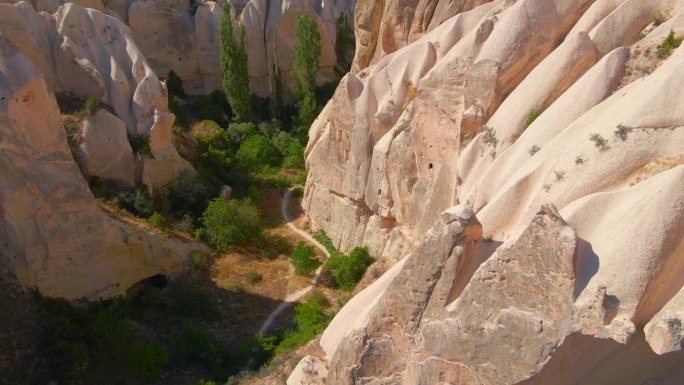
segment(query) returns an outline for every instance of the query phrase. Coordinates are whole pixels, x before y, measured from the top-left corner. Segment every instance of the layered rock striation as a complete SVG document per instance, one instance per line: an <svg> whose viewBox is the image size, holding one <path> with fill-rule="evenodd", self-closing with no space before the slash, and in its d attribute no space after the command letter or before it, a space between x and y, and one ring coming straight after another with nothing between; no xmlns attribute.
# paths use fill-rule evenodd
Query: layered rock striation
<svg viewBox="0 0 684 385"><path fill-rule="evenodd" d="M681 322L681 292L684 282L684 117L681 113L684 50L662 45L670 33L684 38L684 5L680 0L503 1L459 3L455 16L434 19L440 2L426 24L421 2L401 2L403 20L387 3L359 2L356 19L358 44L355 71L347 75L311 129L306 155L309 173L303 205L313 224L323 229L342 250L366 244L389 271L345 306L320 340L329 360L328 384L678 384L684 381ZM395 20L394 42L379 48L383 20ZM368 8L363 19L359 13L363 3Z"/></svg>

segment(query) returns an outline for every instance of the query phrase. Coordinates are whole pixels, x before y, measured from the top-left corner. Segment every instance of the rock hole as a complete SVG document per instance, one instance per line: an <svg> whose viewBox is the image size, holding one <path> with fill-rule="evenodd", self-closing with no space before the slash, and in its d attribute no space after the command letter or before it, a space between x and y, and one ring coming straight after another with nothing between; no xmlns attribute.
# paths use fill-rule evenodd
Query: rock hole
<svg viewBox="0 0 684 385"><path fill-rule="evenodd" d="M432 170L434 166L433 167L433 163L429 163L428 165L428 169L431 170Z"/></svg>
<svg viewBox="0 0 684 385"><path fill-rule="evenodd" d="M145 295L145 293L152 289L161 290L167 287L169 280L167 276L162 274L157 274L141 280L134 284L126 290L127 295L133 295L137 297L141 297Z"/></svg>
<svg viewBox="0 0 684 385"><path fill-rule="evenodd" d="M382 193L381 189L378 189L378 195L381 195Z"/></svg>

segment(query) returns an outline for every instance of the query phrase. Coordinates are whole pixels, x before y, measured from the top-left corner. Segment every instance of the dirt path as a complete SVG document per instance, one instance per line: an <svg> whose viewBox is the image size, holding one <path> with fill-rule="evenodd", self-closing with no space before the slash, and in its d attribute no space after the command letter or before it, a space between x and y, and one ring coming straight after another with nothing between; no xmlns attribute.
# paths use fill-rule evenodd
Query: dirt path
<svg viewBox="0 0 684 385"><path fill-rule="evenodd" d="M288 295L269 315L260 328L259 333L265 334L268 330L277 316L294 303L303 297L316 286L322 267L319 267L316 271L310 285L306 287ZM289 229L306 240L324 253L327 259L330 255L326 248L322 244L317 241L308 233L296 227L293 222L294 220L290 216L287 209L289 201L295 188L289 188L285 193L281 200L281 214L285 222Z"/></svg>

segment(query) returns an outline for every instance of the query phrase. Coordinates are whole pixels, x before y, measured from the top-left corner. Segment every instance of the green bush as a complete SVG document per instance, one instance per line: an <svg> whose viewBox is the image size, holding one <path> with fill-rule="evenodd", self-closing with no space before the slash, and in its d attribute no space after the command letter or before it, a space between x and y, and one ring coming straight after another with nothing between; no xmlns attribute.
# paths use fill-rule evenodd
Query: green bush
<svg viewBox="0 0 684 385"><path fill-rule="evenodd" d="M347 257L338 252L331 255L324 265L324 269L332 272L336 285L342 289L348 291L353 291L357 284L363 277L367 268L374 262L369 253L368 249L364 247L355 247Z"/></svg>
<svg viewBox="0 0 684 385"><path fill-rule="evenodd" d="M212 193L211 188L199 178L185 171L171 189L169 193L169 201L171 206L171 210L178 218L188 214L192 217L200 216L202 212L206 209L207 203L211 197Z"/></svg>
<svg viewBox="0 0 684 385"><path fill-rule="evenodd" d="M296 141L292 141L288 146L282 166L286 168L303 169L305 165L304 158L304 146L300 143Z"/></svg>
<svg viewBox="0 0 684 385"><path fill-rule="evenodd" d="M183 83L182 79L175 73L172 69L168 74L167 79L167 87L169 96L171 97L176 96L174 97L184 98L187 96L184 90Z"/></svg>
<svg viewBox="0 0 684 385"><path fill-rule="evenodd" d="M299 242L296 246L290 259L293 266L294 266L296 274L302 276L307 276L312 274L322 263L315 257L315 250L313 246L306 245L304 242Z"/></svg>
<svg viewBox="0 0 684 385"><path fill-rule="evenodd" d="M539 116L546 110L546 106L542 106L541 108L536 108L530 111L527 116L524 124L525 128L527 128L534 123Z"/></svg>
<svg viewBox="0 0 684 385"><path fill-rule="evenodd" d="M327 300L323 294L319 292L315 292L307 301L295 307L295 315L294 320L296 324L296 328L285 333L283 338L275 350L277 354L285 350L293 349L302 346L312 339L319 333L323 331L331 319L330 315L326 313Z"/></svg>
<svg viewBox="0 0 684 385"><path fill-rule="evenodd" d="M178 349L180 357L186 362L194 362L205 366L209 369L220 367L223 363L223 359L222 350L219 345L209 334L206 329L194 324L188 324L178 337Z"/></svg>
<svg viewBox="0 0 684 385"><path fill-rule="evenodd" d="M259 273L255 271L251 270L252 271L247 271L244 275L248 282L252 283L250 284L255 284L260 282L263 280L263 276Z"/></svg>
<svg viewBox="0 0 684 385"><path fill-rule="evenodd" d="M89 98L85 100L83 105L81 109L76 113L77 115L82 116L92 115L97 112L100 108L100 104L98 101Z"/></svg>
<svg viewBox="0 0 684 385"><path fill-rule="evenodd" d="M228 201L221 199L214 199L209 204L202 216L202 220L205 230L205 236L210 245L215 249L219 251L227 251L231 246L238 245L244 245L250 242L259 240L263 238L263 230L260 224L260 212L250 200L236 200L232 199Z"/></svg>
<svg viewBox="0 0 684 385"><path fill-rule="evenodd" d="M196 251L191 254L190 259L192 265L195 269L200 270L206 270L210 266L211 262L211 257L206 254Z"/></svg>
<svg viewBox="0 0 684 385"><path fill-rule="evenodd" d="M147 189L143 187L140 187L134 190L120 192L112 198L111 202L117 206L130 212L139 217L148 218L153 212L153 203Z"/></svg>
<svg viewBox="0 0 684 385"><path fill-rule="evenodd" d="M670 56L674 50L680 46L682 42L682 39L676 37L674 31L671 31L667 37L657 48L657 54L659 58L666 58Z"/></svg>
<svg viewBox="0 0 684 385"><path fill-rule="evenodd" d="M131 146L132 150L134 154L140 154L150 156L152 156L150 144L150 140L148 136L143 134L136 136L129 136L129 142Z"/></svg>
<svg viewBox="0 0 684 385"><path fill-rule="evenodd" d="M155 212L148 218L148 222L153 226L159 229L166 229L168 225L167 219L162 215L156 212Z"/></svg>
<svg viewBox="0 0 684 385"><path fill-rule="evenodd" d="M169 358L168 348L164 344L154 341L134 344L129 355L129 367L135 376L139 379L146 382L151 382L160 378L164 371L168 362Z"/></svg>
<svg viewBox="0 0 684 385"><path fill-rule="evenodd" d="M64 341L57 346L56 368L58 377L68 385L81 383L81 379L86 372L90 362L90 354L87 346L84 342L78 341Z"/></svg>
<svg viewBox="0 0 684 385"><path fill-rule="evenodd" d="M249 172L258 172L269 166L273 167L279 165L281 160L281 155L278 151L268 139L261 135L253 135L245 140L240 146L235 156L237 161L241 168Z"/></svg>
<svg viewBox="0 0 684 385"><path fill-rule="evenodd" d="M112 355L120 354L128 345L129 331L128 326L124 320L123 315L113 307L106 307L96 313L93 319L89 324L87 328L88 333L95 346L100 351Z"/></svg>

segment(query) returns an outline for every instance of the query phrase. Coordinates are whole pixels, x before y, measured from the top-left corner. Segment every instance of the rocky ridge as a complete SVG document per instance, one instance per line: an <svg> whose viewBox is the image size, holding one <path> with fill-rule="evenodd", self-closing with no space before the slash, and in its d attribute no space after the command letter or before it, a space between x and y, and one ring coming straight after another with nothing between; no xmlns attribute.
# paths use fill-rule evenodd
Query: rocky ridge
<svg viewBox="0 0 684 385"><path fill-rule="evenodd" d="M628 0L564 1L520 0L464 3L455 16L432 24L420 18L397 19L390 1L383 7L360 1L356 17L358 42L355 72L348 74L313 126L307 151L308 180L303 205L314 225L321 227L342 250L367 244L389 271L349 302L327 329L321 341L329 362L328 384L679 384L682 380L681 290L684 285L684 140L681 85L684 50L663 51L662 45L671 31L682 38L684 2L667 0L646 2ZM394 35L403 43L377 48L385 37L373 20L398 20ZM410 9L401 15L420 15L420 2L395 2ZM459 222L481 226L482 235L464 224L448 229L456 211ZM361 5L368 5L366 19L359 16Z"/></svg>
<svg viewBox="0 0 684 385"><path fill-rule="evenodd" d="M171 238L164 239L110 217L100 210L68 147L59 109L53 96L48 90L46 81L39 69L9 40L0 34L0 149L0 165L4 171L0 176L0 254L23 287L35 287L45 295L72 299L86 297L93 299L121 294L137 282L157 274L172 274L182 268L184 262L192 251L207 251L205 246Z"/></svg>
<svg viewBox="0 0 684 385"><path fill-rule="evenodd" d="M158 76L165 77L172 69L183 79L186 91L195 94L206 94L221 88L222 71L220 67L219 30L222 11L222 1L165 0L161 1L137 0L79 0L73 2L81 6L99 10L127 24L137 45L151 67ZM304 0L228 0L234 20L234 26L241 22L245 27L249 64L250 87L252 92L263 97L273 96L277 69L284 84L289 84L289 72L292 66L296 20L301 13L311 15L317 21L321 35L321 54L318 81L321 85L336 79L335 65L339 62L335 51L339 19L343 16L353 21L355 0ZM36 10L56 13L64 0L33 0L31 3ZM11 3L17 0L2 0Z"/></svg>

